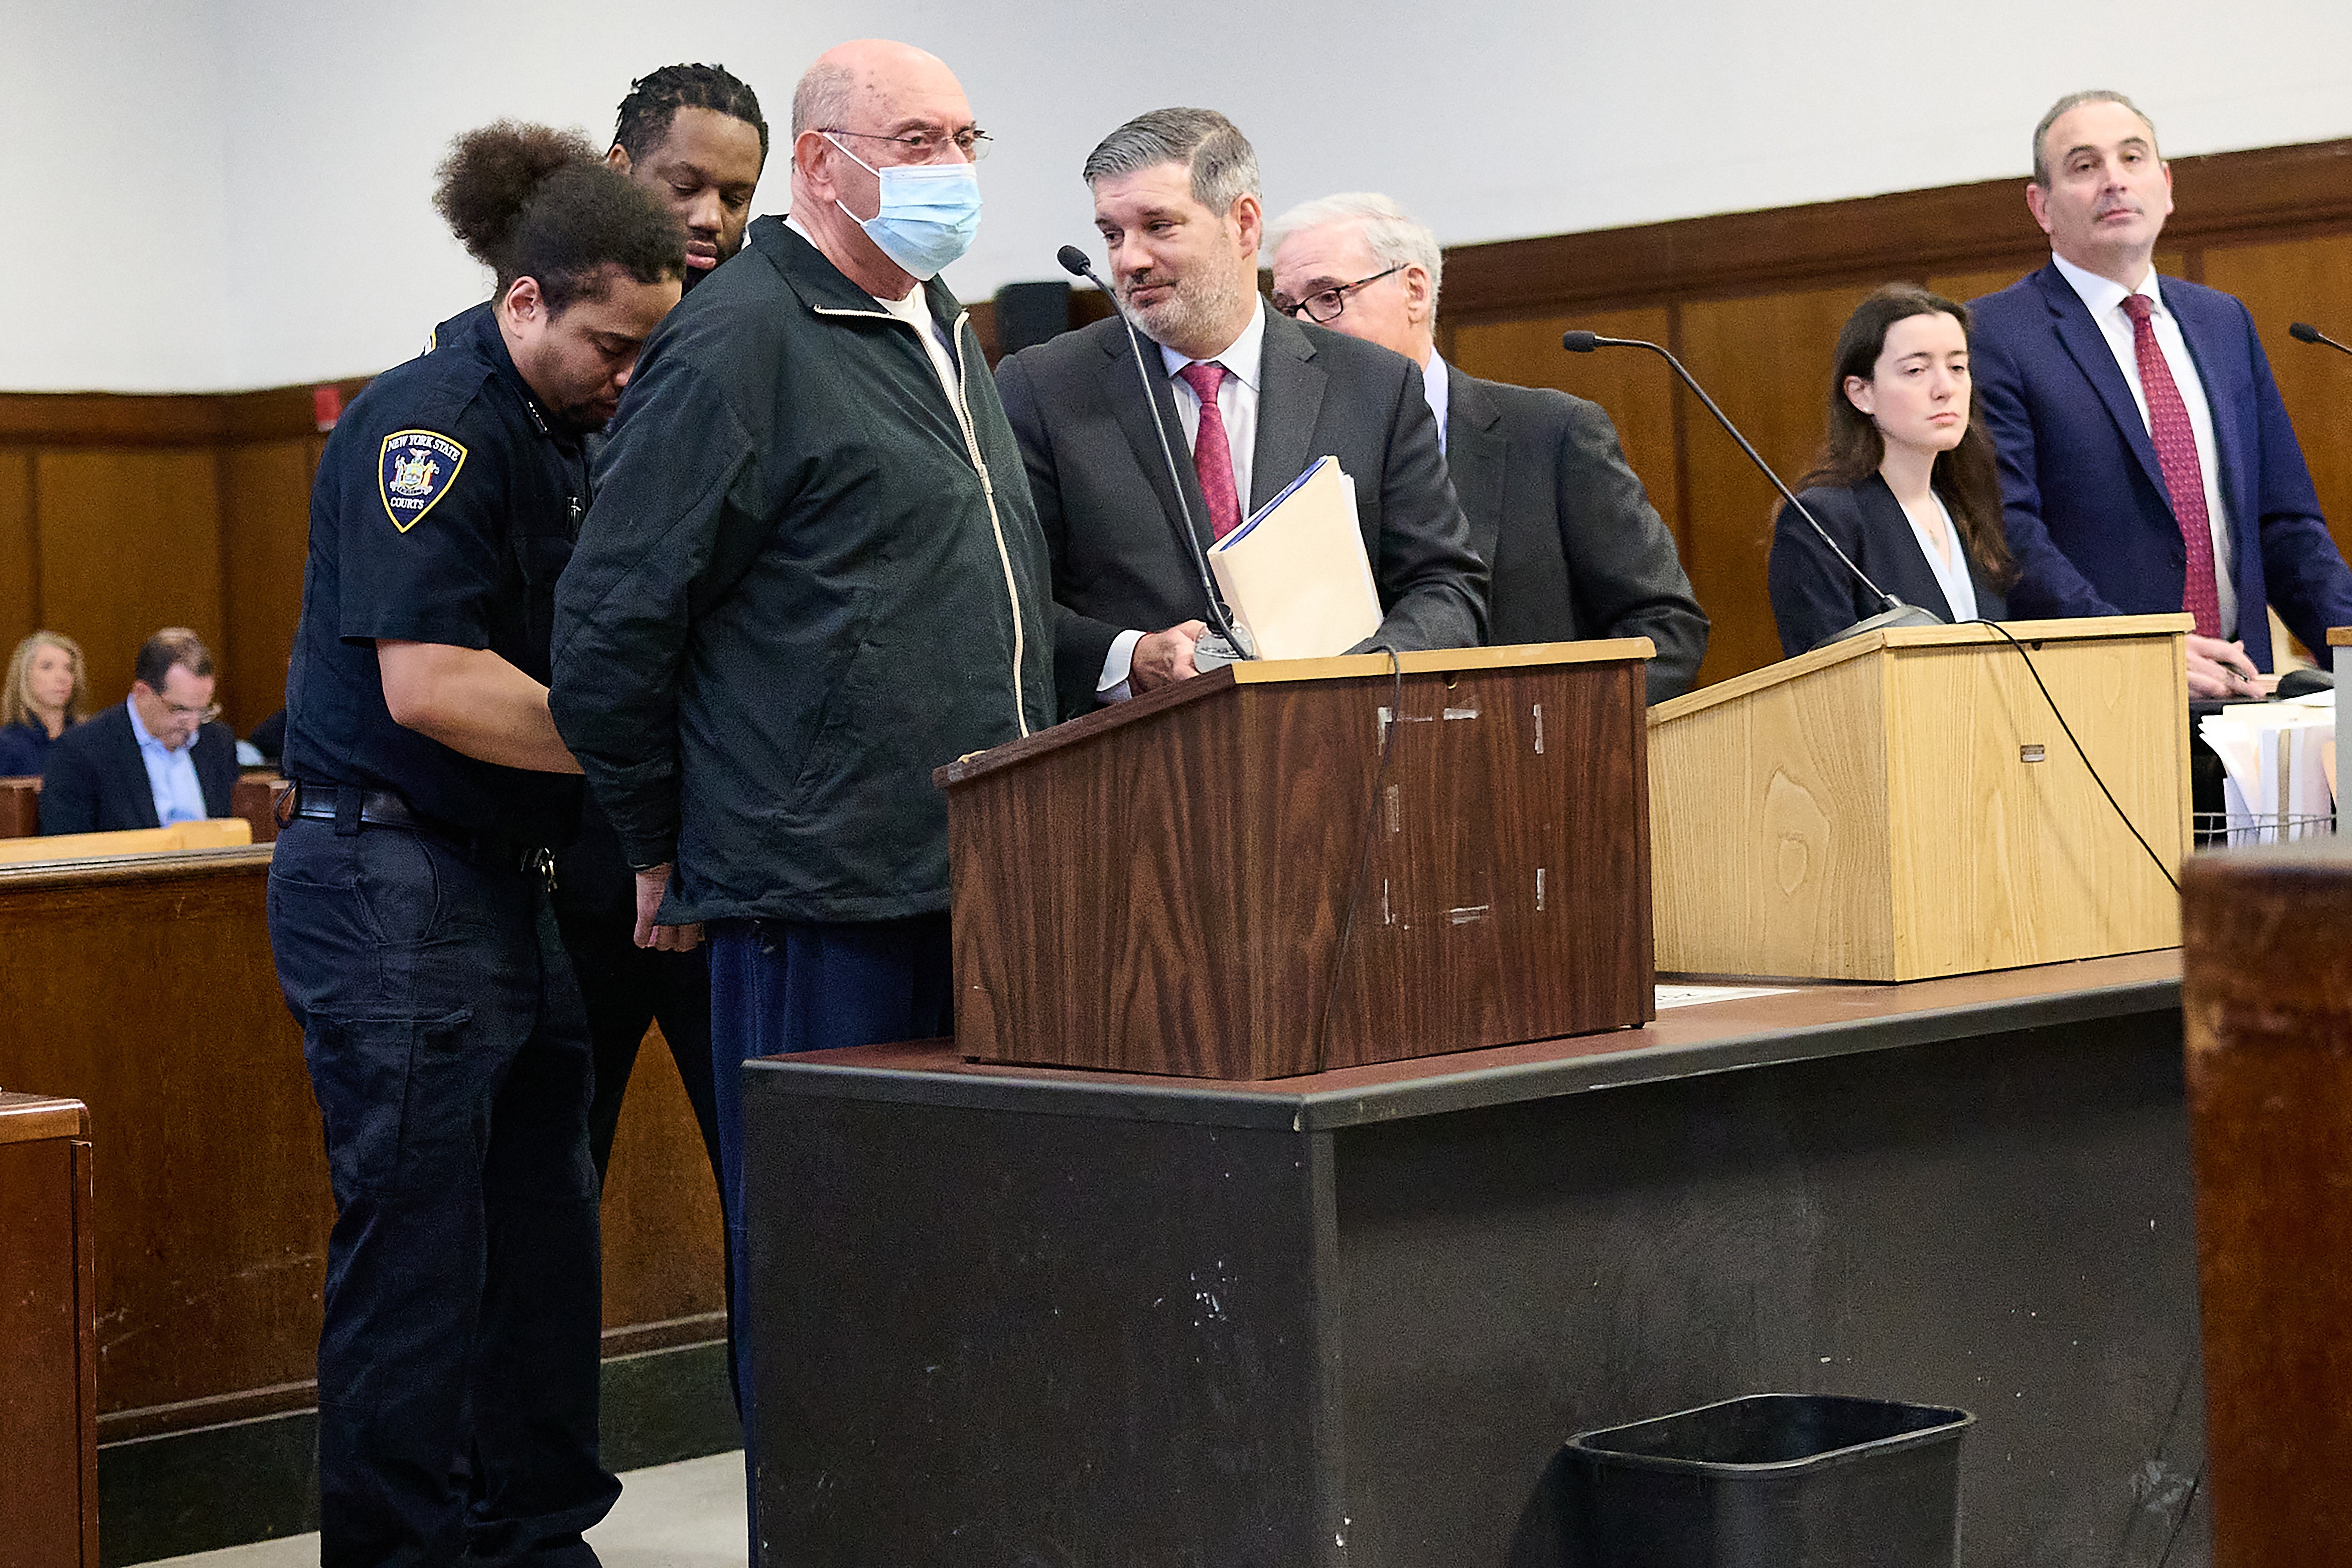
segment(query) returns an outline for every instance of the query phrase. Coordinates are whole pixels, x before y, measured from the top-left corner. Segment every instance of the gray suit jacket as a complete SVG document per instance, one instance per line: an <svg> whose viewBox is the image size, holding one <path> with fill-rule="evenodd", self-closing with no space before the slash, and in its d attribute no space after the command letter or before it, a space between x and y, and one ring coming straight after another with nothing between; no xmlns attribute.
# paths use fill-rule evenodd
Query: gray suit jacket
<svg viewBox="0 0 2352 1568"><path fill-rule="evenodd" d="M1668 531L1622 455L1613 424L1600 405L1559 392L1479 380L1449 364L1446 455L1454 487L1469 523L1472 548L1490 567L1488 641L1506 643L1648 636L1657 647L1645 679L1649 703L1661 703L1687 690L1704 654L1709 629Z"/></svg>
<svg viewBox="0 0 2352 1568"><path fill-rule="evenodd" d="M1124 329L1115 317L1007 358L996 371L1003 404L1020 446L1054 566L1057 681L1065 716L1090 710L1105 656L1122 630L1158 631L1191 619L1209 619L1198 569L1180 544L1181 514ZM1375 640L1401 651L1474 645L1483 639L1486 567L1469 547L1467 527L1450 485L1416 365L1386 350L1267 312L1249 510L1267 502L1318 456L1332 455L1357 483L1360 518L1386 615ZM1147 340L1145 361L1172 438L1179 473L1203 546L1208 542L1206 508L1185 450L1170 383Z"/></svg>

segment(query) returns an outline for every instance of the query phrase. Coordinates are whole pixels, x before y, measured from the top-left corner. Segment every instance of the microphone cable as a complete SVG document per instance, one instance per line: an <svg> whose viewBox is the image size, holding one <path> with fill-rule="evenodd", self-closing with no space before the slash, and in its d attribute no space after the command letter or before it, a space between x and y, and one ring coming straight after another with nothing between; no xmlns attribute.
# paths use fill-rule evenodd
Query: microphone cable
<svg viewBox="0 0 2352 1568"><path fill-rule="evenodd" d="M1208 611L1207 620L1240 657L1255 659L1254 645L1245 645L1217 588L1199 538L1198 525L1190 507L1155 384L1146 367L1142 336L1114 290L1094 271L1084 252L1075 246L1061 246L1055 259L1067 272L1095 284L1123 327L1147 406L1156 431L1180 516L1170 519L1172 530L1180 536L1179 549L1195 566Z"/></svg>
<svg viewBox="0 0 2352 1568"><path fill-rule="evenodd" d="M2021 657L2049 707L2092 778L2117 816L2177 894L2179 889L2177 878L2133 822L2110 790L2048 690L2023 643L2000 624L1980 617L1964 623L1989 627L2010 643Z"/></svg>

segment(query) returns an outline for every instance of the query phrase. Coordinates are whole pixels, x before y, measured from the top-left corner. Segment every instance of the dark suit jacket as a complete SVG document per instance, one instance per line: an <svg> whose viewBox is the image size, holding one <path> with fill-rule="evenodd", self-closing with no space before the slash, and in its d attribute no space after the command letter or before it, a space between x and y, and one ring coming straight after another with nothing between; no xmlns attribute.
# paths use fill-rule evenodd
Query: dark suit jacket
<svg viewBox="0 0 2352 1568"><path fill-rule="evenodd" d="M1122 630L1159 631L1191 619L1209 619L1196 565L1181 548L1176 498L1124 329L1116 317L1010 356L998 367L998 383L1051 552L1055 577L1057 680L1065 716L1090 710L1105 657ZM1483 638L1486 567L1471 550L1415 365L1390 350L1267 311L1248 512L1270 500L1318 457L1333 455L1356 483L1360 519L1386 615L1376 639L1400 651L1475 645ZM1177 465L1203 546L1208 542L1206 508L1183 447L1175 403L1156 350L1146 340L1145 362L1173 441Z"/></svg>
<svg viewBox="0 0 2352 1568"><path fill-rule="evenodd" d="M1855 487L1821 486L1806 489L1800 497L1850 559L1886 592L1950 621L1953 612L1901 506L1882 477L1874 475ZM1804 653L1825 638L1885 609L1838 559L1793 507L1783 506L1776 521L1768 572L1770 599L1785 656ZM1973 555L1966 557L1979 620L2002 620L2010 610L2003 595L1990 580Z"/></svg>
<svg viewBox="0 0 2352 1568"><path fill-rule="evenodd" d="M2187 553L2151 440L2114 354L2080 298L2053 264L1973 304L1972 371L1979 415L1998 448L2010 543L2023 573L2010 597L2019 617L2177 612L2182 608ZM2247 309L2231 296L2166 277L2158 287L2182 330L2212 413L2235 560L2239 637L2259 668L2273 666L2265 603L2324 661L2326 629L2352 623L2352 575L2327 531L2308 472Z"/></svg>
<svg viewBox="0 0 2352 1568"><path fill-rule="evenodd" d="M1646 635L1657 647L1647 671L1647 700L1658 704L1687 690L1705 652L1710 624L1696 601L1674 540L1622 455L1613 424L1600 405L1551 390L1525 388L1473 378L1449 363L1446 457L1453 484L1468 522L1472 549L1489 565L1488 641L1498 644Z"/></svg>
<svg viewBox="0 0 2352 1568"><path fill-rule="evenodd" d="M39 808L42 835L159 827L150 780L126 707L119 702L58 737L48 748ZM205 723L192 753L208 817L232 816L232 793L238 772L234 735L225 723Z"/></svg>

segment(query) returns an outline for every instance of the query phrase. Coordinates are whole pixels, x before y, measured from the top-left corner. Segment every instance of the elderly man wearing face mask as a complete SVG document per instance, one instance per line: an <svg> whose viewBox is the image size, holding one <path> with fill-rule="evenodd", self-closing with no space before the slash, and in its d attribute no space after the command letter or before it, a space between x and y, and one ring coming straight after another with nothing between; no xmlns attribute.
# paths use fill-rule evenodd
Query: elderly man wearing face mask
<svg viewBox="0 0 2352 1568"><path fill-rule="evenodd" d="M968 317L939 276L977 232L980 195L973 163L988 144L953 74L935 57L904 45L867 39L828 51L801 80L793 104L792 214L756 220L740 256L710 274L647 346L598 466L596 497L558 592L551 707L637 873L639 945L671 948L709 931L723 1187L740 1305L747 1302L740 1064L751 1056L950 1033L947 831L934 767L1044 727L1054 716L1048 561L1014 444ZM742 1390L750 1415L749 1335L738 1334Z"/></svg>

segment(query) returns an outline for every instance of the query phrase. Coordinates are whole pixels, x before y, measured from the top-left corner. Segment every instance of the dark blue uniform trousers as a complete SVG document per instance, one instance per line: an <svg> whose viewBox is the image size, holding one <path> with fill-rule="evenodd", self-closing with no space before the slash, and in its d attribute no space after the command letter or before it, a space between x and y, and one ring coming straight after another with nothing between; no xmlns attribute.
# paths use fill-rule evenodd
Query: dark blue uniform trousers
<svg viewBox="0 0 2352 1568"><path fill-rule="evenodd" d="M758 1564L757 1445L753 1374L758 1304L750 1294L751 1252L748 1245L742 1064L753 1057L940 1037L953 1031L949 915L941 913L891 921L844 925L734 920L712 923L708 932L712 986L712 1044L722 1166L721 1192L734 1274L733 1308L738 1316L733 1342L743 1424L753 1564Z"/></svg>
<svg viewBox="0 0 2352 1568"><path fill-rule="evenodd" d="M322 1118L337 1218L331 1237L319 1367L321 1562L325 1568L410 1568L469 1562L592 1568L597 1560L580 1534L605 1515L620 1488L596 1457L601 1299L597 1188L587 1146L591 1060L579 997L539 877L404 830L296 820L278 839L269 879L268 921L280 983L298 1023Z"/></svg>

